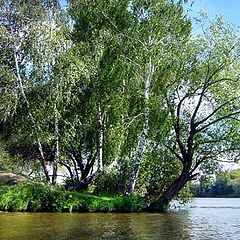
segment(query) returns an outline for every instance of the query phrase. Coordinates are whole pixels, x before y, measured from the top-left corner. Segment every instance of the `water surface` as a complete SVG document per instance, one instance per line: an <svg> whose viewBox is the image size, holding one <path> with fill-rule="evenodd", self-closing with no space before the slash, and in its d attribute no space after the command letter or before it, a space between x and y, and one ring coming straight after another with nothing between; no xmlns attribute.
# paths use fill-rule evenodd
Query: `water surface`
<svg viewBox="0 0 240 240"><path fill-rule="evenodd" d="M4 212L0 213L0 240L68 240L117 239L142 239L165 240L209 240L213 239L222 240L236 240L240 239L240 199L208 199L197 199L184 208L175 210L165 214L138 213L130 214L115 214L75 213L71 214L67 213L60 213L56 214L48 213L8 213Z"/></svg>

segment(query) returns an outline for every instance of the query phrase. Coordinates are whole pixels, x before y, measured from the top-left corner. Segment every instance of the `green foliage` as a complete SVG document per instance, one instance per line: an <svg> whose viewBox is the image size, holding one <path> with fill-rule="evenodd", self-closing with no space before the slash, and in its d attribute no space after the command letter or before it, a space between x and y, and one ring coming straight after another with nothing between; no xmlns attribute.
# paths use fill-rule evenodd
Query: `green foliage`
<svg viewBox="0 0 240 240"><path fill-rule="evenodd" d="M163 194L166 189L169 185L169 183L173 182L179 174L181 170L181 165L168 153L167 149L162 148L156 144L154 146L150 145L145 154L140 172L138 187L137 191L141 194L145 195L154 200L162 194Z"/></svg>
<svg viewBox="0 0 240 240"><path fill-rule="evenodd" d="M54 187L48 184L33 182L28 182L28 183L15 187L0 187L0 210L13 211L30 211L37 212L35 211L48 212L95 212L133 212L142 211L145 207L144 200L140 197L132 195L128 197L124 196L109 197L92 195L87 192L66 191L63 187L60 186Z"/></svg>
<svg viewBox="0 0 240 240"><path fill-rule="evenodd" d="M5 149L5 147L2 141L0 141L0 170L5 170L9 169L7 170L11 169L12 163L11 158L9 154Z"/></svg>
<svg viewBox="0 0 240 240"><path fill-rule="evenodd" d="M193 196L191 189L192 183L190 182L188 182L181 190L178 194L176 198L175 198L180 204L184 204L187 203L192 200Z"/></svg>
<svg viewBox="0 0 240 240"><path fill-rule="evenodd" d="M128 183L129 178L130 174L130 170L128 166L128 161L124 160L122 160L118 165L118 167L115 167L108 172L107 171L102 174L97 180L94 184L95 187L93 192L96 194L107 193L105 194L118 195L124 193L125 190Z"/></svg>
<svg viewBox="0 0 240 240"><path fill-rule="evenodd" d="M2 139L0 137L0 171L2 170L9 171L15 173L20 173L26 172L29 166L23 164L23 159L19 156L21 155L13 155L9 153L6 142Z"/></svg>

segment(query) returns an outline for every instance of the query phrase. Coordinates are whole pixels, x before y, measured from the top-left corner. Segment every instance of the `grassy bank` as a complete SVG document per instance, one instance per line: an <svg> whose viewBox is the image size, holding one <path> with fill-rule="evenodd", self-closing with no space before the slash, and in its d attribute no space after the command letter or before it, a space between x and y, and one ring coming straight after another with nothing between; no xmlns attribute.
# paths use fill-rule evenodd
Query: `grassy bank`
<svg viewBox="0 0 240 240"><path fill-rule="evenodd" d="M12 173L11 172L3 171L0 170L0 186L5 185L14 185L25 182L27 179L26 177Z"/></svg>
<svg viewBox="0 0 240 240"><path fill-rule="evenodd" d="M41 212L138 212L144 210L145 203L141 197L132 195L128 197L124 196L115 196L111 197L107 196L98 196L90 194L86 192L66 191L63 187L59 186L54 187L46 184L29 182L16 186L4 186L0 187L0 211L18 211Z"/></svg>

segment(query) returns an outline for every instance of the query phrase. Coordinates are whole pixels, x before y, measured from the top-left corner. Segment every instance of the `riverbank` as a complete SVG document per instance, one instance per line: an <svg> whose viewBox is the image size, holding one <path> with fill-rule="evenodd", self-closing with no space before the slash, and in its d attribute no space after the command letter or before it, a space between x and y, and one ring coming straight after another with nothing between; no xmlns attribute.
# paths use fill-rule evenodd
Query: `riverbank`
<svg viewBox="0 0 240 240"><path fill-rule="evenodd" d="M85 192L69 191L65 190L63 186L53 186L43 183L27 182L17 186L0 186L0 211L16 211L39 212L139 212L145 209L144 199L139 196L132 195L128 197L126 196L104 196L100 195L98 196Z"/></svg>
<svg viewBox="0 0 240 240"><path fill-rule="evenodd" d="M9 185L7 186L16 185L27 181L27 178L25 176L19 175L9 172L5 171L1 171L0 169L0 186Z"/></svg>
<svg viewBox="0 0 240 240"><path fill-rule="evenodd" d="M0 239L15 240L21 240L25 239L30 240L42 239L53 240L57 239L72 240L83 240L98 239L111 240L116 239L120 240L145 239L157 240L162 239L181 240L194 239L203 240L210 239L227 240L225 239L233 240L240 239L240 233L239 229L240 223L240 201L237 199L207 199L196 199L182 210L171 211L166 214L158 213L153 214L147 213L127 214L80 213L69 214L47 213L36 213L32 214L26 213L16 213L0 212Z"/></svg>

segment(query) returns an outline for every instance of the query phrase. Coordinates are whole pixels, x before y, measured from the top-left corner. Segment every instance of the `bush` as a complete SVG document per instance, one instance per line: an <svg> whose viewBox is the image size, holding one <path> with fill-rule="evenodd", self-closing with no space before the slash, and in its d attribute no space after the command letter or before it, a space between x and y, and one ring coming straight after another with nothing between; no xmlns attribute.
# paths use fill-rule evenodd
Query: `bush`
<svg viewBox="0 0 240 240"><path fill-rule="evenodd" d="M98 195L104 192L109 194L116 195L123 193L126 188L126 183L129 179L129 177L123 176L123 174L121 170L115 169L110 172L106 173L105 173L100 176L99 177L95 183L93 192Z"/></svg>
<svg viewBox="0 0 240 240"><path fill-rule="evenodd" d="M0 210L17 211L39 211L37 210L49 211L50 209L51 195L51 189L49 185L45 185L41 183L25 183L25 184L15 187L5 187L4 189L4 193L1 194L0 199Z"/></svg>
<svg viewBox="0 0 240 240"><path fill-rule="evenodd" d="M41 183L30 182L14 187L0 187L0 210L13 211L29 211L34 212L38 211L45 212L115 212L131 212L142 211L144 208L144 202L142 198L137 196L132 195L128 197L124 196L111 197L103 196L96 196L86 192L66 191L63 187L59 186L54 187L50 185Z"/></svg>

